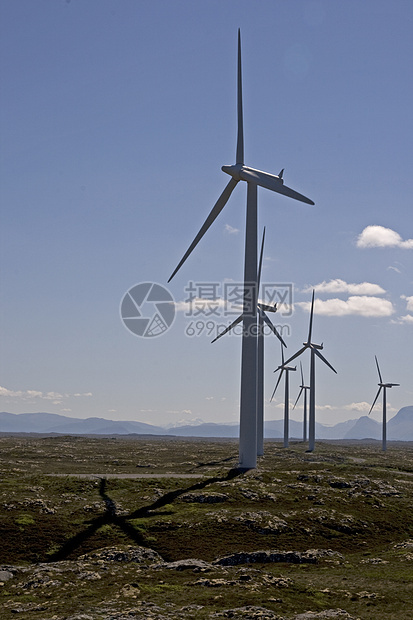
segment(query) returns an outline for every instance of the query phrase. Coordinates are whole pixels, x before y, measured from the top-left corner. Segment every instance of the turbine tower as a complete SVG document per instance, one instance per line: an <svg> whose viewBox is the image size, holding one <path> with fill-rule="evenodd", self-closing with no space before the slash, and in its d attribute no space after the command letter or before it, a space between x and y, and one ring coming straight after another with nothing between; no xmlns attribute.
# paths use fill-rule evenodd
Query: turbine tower
<svg viewBox="0 0 413 620"><path fill-rule="evenodd" d="M383 411L382 434L382 450L386 452L387 444L387 437L386 428L387 424L386 413L386 389L391 388L395 386L399 386L401 384L391 383L383 383L383 382L377 358L375 355L375 359L377 367L380 382L379 383L379 389L374 400L369 412L369 416L377 400L382 389L383 389Z"/></svg>
<svg viewBox="0 0 413 620"><path fill-rule="evenodd" d="M167 282L172 279L218 216L225 206L238 182L242 180L247 183L247 196L244 273L243 322L241 375L240 424L239 455L239 468L244 469L256 468L257 459L257 423L256 419L257 381L257 339L255 334L257 326L257 191L259 186L309 204L314 205L313 201L284 185L282 170L278 176L248 167L244 165L243 115L242 105L241 37L238 29L237 121L236 165L222 166L223 172L227 173L231 178L195 238Z"/></svg>
<svg viewBox="0 0 413 620"><path fill-rule="evenodd" d="M270 305L260 302L257 303L258 325L257 348L257 399L256 403L257 429L257 456L262 456L264 452L264 321L270 329L277 337L280 341L282 345L286 347L286 344L269 318L266 314L267 311L275 313L277 309L276 304ZM260 287L263 255L265 236L265 226L263 232L260 255L257 279L257 290L259 294ZM230 331L243 320L244 316L242 313L224 330L211 342L213 343Z"/></svg>
<svg viewBox="0 0 413 620"><path fill-rule="evenodd" d="M318 345L311 341L314 304L314 291L313 289L310 317L309 331L308 335L307 342L302 344L304 346L285 363L288 364L293 360L300 356L305 350L310 349L310 395L309 418L309 451L312 452L315 446L315 356L319 357L331 370L336 373L336 371L332 366L320 352L324 344Z"/></svg>
<svg viewBox="0 0 413 620"><path fill-rule="evenodd" d="M303 415L303 442L307 442L307 392L310 388L310 386L306 386L304 382L303 370L301 361L300 360L301 380L300 391L293 407L294 410L299 400L302 393L304 392Z"/></svg>
<svg viewBox="0 0 413 620"><path fill-rule="evenodd" d="M281 345L282 363L274 372L281 371L271 397L271 402L274 396L282 377L282 376L285 371L285 387L284 410L284 448L287 448L289 444L289 371L296 371L296 366L294 367L288 366L284 359L284 353Z"/></svg>

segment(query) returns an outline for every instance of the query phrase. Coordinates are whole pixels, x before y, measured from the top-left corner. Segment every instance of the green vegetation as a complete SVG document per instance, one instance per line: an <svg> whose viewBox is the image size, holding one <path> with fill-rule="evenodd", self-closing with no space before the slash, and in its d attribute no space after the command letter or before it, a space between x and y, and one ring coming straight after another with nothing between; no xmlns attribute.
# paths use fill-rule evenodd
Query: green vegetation
<svg viewBox="0 0 413 620"><path fill-rule="evenodd" d="M288 620L307 610L345 609L352 618L398 620L413 617L413 444L390 444L387 453L382 453L377 443L320 443L311 455L300 442L285 450L278 442L267 442L257 470L241 473L235 470L237 462L237 443L232 440L215 440L47 437L5 437L0 437L0 568L14 574L0 586L0 603L4 608L3 618L63 619L78 613L93 618L145 618L211 618L215 612L251 605L263 607ZM227 566L211 565L214 559L236 553L262 550L294 551L319 550L316 563L274 563ZM156 551L161 557L143 561L119 559L128 550L142 547ZM209 563L180 570L165 563L192 558Z"/></svg>

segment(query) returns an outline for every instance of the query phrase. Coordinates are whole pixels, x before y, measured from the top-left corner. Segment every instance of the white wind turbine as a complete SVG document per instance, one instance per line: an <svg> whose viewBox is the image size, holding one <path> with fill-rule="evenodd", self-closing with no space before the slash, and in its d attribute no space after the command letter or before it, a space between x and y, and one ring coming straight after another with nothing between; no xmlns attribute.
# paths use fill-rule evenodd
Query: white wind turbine
<svg viewBox="0 0 413 620"><path fill-rule="evenodd" d="M294 410L299 400L302 393L304 392L303 415L303 442L307 442L307 392L310 388L310 386L306 386L304 382L303 370L301 361L300 360L301 380L300 391L293 407Z"/></svg>
<svg viewBox="0 0 413 620"><path fill-rule="evenodd" d="M387 444L387 437L386 428L387 424L386 413L386 389L391 388L395 386L399 386L401 384L391 383L383 383L383 382L377 358L375 355L375 359L377 367L380 382L379 384L379 389L374 400L369 412L369 416L377 400L382 389L383 389L383 410L382 433L382 450L386 452Z"/></svg>
<svg viewBox="0 0 413 620"><path fill-rule="evenodd" d="M284 353L281 345L282 363L274 372L281 371L271 397L271 402L274 396L282 377L282 376L285 371L285 384L284 407L284 442L283 444L285 448L289 446L289 372L296 371L296 367L288 366L284 359Z"/></svg>
<svg viewBox="0 0 413 620"><path fill-rule="evenodd" d="M275 313L277 309L276 304L270 305L258 301L257 306L258 321L257 352L257 399L256 403L257 427L257 455L262 456L264 452L264 321L270 329L278 338L284 347L286 344L269 318L266 314L267 311ZM257 279L257 290L259 295L261 278L263 255L265 236L265 226L263 232L260 255ZM243 320L244 316L243 313L224 330L211 342L213 343L230 331Z"/></svg>
<svg viewBox="0 0 413 620"><path fill-rule="evenodd" d="M310 359L310 395L309 418L309 451L313 451L315 446L315 356L319 357L328 367L336 373L336 371L332 366L320 352L324 344L318 345L311 341L314 304L314 291L313 289L310 317L310 320L308 338L306 343L303 343L304 346L285 363L288 364L302 354L306 349L310 349L311 356Z"/></svg>
<svg viewBox="0 0 413 620"><path fill-rule="evenodd" d="M232 192L239 181L245 181L247 186L246 230L245 243L243 321L241 376L240 420L239 461L239 467L243 469L255 468L257 461L257 424L256 417L257 383L256 375L257 361L257 339L255 334L257 321L257 190L259 186L309 204L315 204L311 200L284 185L282 177L283 171L277 176L245 166L244 161L242 98L241 47L240 30L238 30L238 63L237 110L238 122L236 156L236 165L222 166L222 170L232 177L215 204L200 230L169 279L168 282L172 279L218 216L228 201Z"/></svg>

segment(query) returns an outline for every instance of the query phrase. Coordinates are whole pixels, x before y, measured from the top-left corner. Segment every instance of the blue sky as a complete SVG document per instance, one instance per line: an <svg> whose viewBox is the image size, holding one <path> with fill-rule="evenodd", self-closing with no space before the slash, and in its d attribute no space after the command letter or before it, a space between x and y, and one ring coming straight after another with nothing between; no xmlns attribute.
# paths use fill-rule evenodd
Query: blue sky
<svg viewBox="0 0 413 620"><path fill-rule="evenodd" d="M378 387L374 356L378 356L384 380L402 384L388 393L390 416L413 401L413 186L412 163L413 125L413 4L408 0L346 0L238 1L36 0L1 0L1 289L1 370L0 409L14 413L46 411L80 417L97 416L172 425L186 421L234 422L238 420L241 337L229 336L211 346L207 331L208 315L184 316L187 283L217 283L221 294L225 284L242 282L246 188L240 183L220 216L167 288L178 303L175 323L158 338L138 338L125 329L118 310L125 292L141 281L165 284L228 181L220 166L235 162L236 126L236 46L238 26L242 34L245 146L245 164L276 174L284 167L286 184L316 201L314 207L259 189L259 227L267 226L262 282L293 285L293 314L277 313L272 320L287 333L288 356L306 340L312 286L316 288L314 336L338 374L317 365L317 420L331 424L366 414ZM266 397L268 402L276 379L273 371L281 361L277 339L266 337ZM282 417L282 392L266 408L266 419ZM185 335L194 317L205 326L198 337ZM293 401L298 392L299 376L290 378ZM309 359L302 359L307 380ZM380 420L380 405L371 415Z"/></svg>

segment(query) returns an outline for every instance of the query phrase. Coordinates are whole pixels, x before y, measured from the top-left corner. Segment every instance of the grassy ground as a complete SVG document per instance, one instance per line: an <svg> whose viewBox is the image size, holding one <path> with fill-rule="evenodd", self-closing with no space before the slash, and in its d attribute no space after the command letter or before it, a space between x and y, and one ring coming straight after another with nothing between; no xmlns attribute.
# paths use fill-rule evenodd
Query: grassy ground
<svg viewBox="0 0 413 620"><path fill-rule="evenodd" d="M254 616L255 610L221 617L267 617L291 619L306 611L345 610L351 618L396 620L413 618L413 444L390 444L387 453L382 453L378 444L319 443L311 455L300 442L285 450L278 442L267 442L257 469L244 473L237 472L237 442L230 440L145 439L50 437L0 437L0 567L9 572L0 590L4 618L14 617L39 619L88 618L211 618L228 610L248 606L264 607L270 615ZM301 552L320 549L316 563L260 563L225 566L209 564L218 558L243 551L274 550ZM98 556L103 548L129 549L129 545L154 549L161 557L158 562L119 561ZM180 570L166 563L193 558L209 563ZM144 476L137 478L106 478L108 474ZM76 474L90 474L83 479Z"/></svg>

